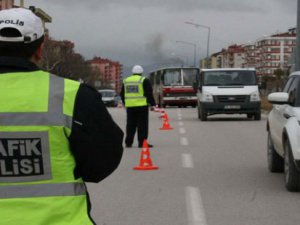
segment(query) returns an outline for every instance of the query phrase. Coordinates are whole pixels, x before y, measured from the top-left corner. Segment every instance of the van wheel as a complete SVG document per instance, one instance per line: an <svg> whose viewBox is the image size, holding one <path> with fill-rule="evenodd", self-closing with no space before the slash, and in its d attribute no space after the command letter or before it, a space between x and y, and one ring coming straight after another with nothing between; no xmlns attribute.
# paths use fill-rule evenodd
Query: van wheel
<svg viewBox="0 0 300 225"><path fill-rule="evenodd" d="M206 111L202 108L200 108L200 117L201 121L207 121L207 115Z"/></svg>
<svg viewBox="0 0 300 225"><path fill-rule="evenodd" d="M197 106L197 111L198 119L202 120L201 119L201 115L200 108L201 107Z"/></svg>
<svg viewBox="0 0 300 225"><path fill-rule="evenodd" d="M284 145L285 147L284 163L285 181L285 185L288 191L295 192L296 192L300 191L300 173L296 167L292 153L289 141L287 140Z"/></svg>
<svg viewBox="0 0 300 225"><path fill-rule="evenodd" d="M284 170L284 161L282 157L278 154L274 148L274 146L271 137L270 130L268 133L267 150L268 168L270 172L283 172Z"/></svg>
<svg viewBox="0 0 300 225"><path fill-rule="evenodd" d="M261 120L261 112L260 111L254 114L254 119L257 120Z"/></svg>
<svg viewBox="0 0 300 225"><path fill-rule="evenodd" d="M248 119L251 119L253 116L253 114L248 113L247 116Z"/></svg>

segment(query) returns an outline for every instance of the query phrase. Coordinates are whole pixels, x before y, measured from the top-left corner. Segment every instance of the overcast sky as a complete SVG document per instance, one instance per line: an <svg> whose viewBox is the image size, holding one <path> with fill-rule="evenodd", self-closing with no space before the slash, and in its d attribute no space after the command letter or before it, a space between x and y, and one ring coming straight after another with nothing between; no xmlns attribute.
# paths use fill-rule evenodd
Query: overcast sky
<svg viewBox="0 0 300 225"><path fill-rule="evenodd" d="M296 27L297 11L297 0L86 0L71 0L67 1L55 0L25 0L26 7L33 5L44 10L53 18L52 24L46 24L50 31L50 36L58 40L69 40L75 43L75 50L87 59L98 56L118 61L126 66L131 66L135 64L147 65L154 64L162 64L170 58L178 57L193 64L194 43L197 47L197 60L206 56L207 46L208 29L195 27L184 23L187 21L211 27L210 53L217 52L233 43L243 44L249 42L254 42L265 35L269 35L278 32L283 32L292 27ZM185 41L193 44L176 43L176 41Z"/></svg>

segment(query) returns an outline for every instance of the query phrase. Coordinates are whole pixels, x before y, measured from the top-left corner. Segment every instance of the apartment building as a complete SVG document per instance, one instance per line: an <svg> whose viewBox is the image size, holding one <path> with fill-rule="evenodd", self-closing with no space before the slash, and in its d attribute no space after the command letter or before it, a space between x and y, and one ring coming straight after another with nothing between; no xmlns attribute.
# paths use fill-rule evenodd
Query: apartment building
<svg viewBox="0 0 300 225"><path fill-rule="evenodd" d="M275 34L270 36L266 36L258 40L255 45L256 51L256 64L257 74L260 76L274 76L274 71L278 69L287 70L289 69L289 59L293 52L296 45L296 29L294 28L287 31L287 32Z"/></svg>
<svg viewBox="0 0 300 225"><path fill-rule="evenodd" d="M94 68L100 71L101 76L103 76L99 79L102 81L102 85L108 86L113 89L118 93L121 91L121 87L122 83L121 82L121 78L122 70L123 66L118 62L107 59L106 59L99 57L95 57L87 62Z"/></svg>
<svg viewBox="0 0 300 225"><path fill-rule="evenodd" d="M248 44L243 45L245 57L244 56L244 61L242 67L247 68L254 68L256 67L257 59L256 55L257 51L255 44L248 43Z"/></svg>
<svg viewBox="0 0 300 225"><path fill-rule="evenodd" d="M46 23L51 23L52 21L52 17L42 10L42 9L34 7L35 6L30 6L29 9L31 9L35 14L41 18L47 35L48 33L48 31L45 26ZM20 8L18 7L24 8L24 0L20 0L19 3L19 5L15 4L15 1L13 0L0 0L0 10L5 9L16 8Z"/></svg>
<svg viewBox="0 0 300 225"><path fill-rule="evenodd" d="M241 45L234 44L225 49L225 47L222 51L212 54L210 57L209 63L209 67L207 68L240 68L244 67L245 63L246 52L243 46Z"/></svg>
<svg viewBox="0 0 300 225"><path fill-rule="evenodd" d="M210 58L210 68L222 68L222 64L223 60L222 52L219 52L212 54Z"/></svg>
<svg viewBox="0 0 300 225"><path fill-rule="evenodd" d="M221 50L221 52L215 53L210 56L210 62L211 68L239 67L256 68L257 74L259 77L268 76L273 76L276 69L281 69L285 71L289 69L292 63L290 59L293 54L294 50L296 46L296 28L292 28L287 31L288 32L278 33L269 36L265 36L259 39L253 43L248 43L243 45L239 45L235 44Z"/></svg>
<svg viewBox="0 0 300 225"><path fill-rule="evenodd" d="M8 9L16 7L19 7L19 6L14 5L14 0L0 0L0 10L4 9ZM21 7L21 4L23 4L22 6L24 6L24 2L25 1L20 1L20 5Z"/></svg>
<svg viewBox="0 0 300 225"><path fill-rule="evenodd" d="M230 46L226 49L223 49L221 54L222 56L222 67L231 68L238 68L243 67L243 66L245 59L245 50L242 45L239 45L235 44Z"/></svg>

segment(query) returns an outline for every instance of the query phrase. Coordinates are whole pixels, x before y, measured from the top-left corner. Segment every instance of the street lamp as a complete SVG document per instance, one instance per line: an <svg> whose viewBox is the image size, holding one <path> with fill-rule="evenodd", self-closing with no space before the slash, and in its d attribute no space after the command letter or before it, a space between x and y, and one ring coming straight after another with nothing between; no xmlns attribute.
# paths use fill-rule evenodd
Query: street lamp
<svg viewBox="0 0 300 225"><path fill-rule="evenodd" d="M181 43L190 45L194 46L194 67L196 67L196 44L194 43L183 41L176 41L176 43Z"/></svg>
<svg viewBox="0 0 300 225"><path fill-rule="evenodd" d="M208 26L195 23L187 21L187 22L184 23L187 24L195 26L197 28L201 27L202 28L208 29L208 33L207 44L207 54L206 63L208 68L209 51L210 37L210 27Z"/></svg>

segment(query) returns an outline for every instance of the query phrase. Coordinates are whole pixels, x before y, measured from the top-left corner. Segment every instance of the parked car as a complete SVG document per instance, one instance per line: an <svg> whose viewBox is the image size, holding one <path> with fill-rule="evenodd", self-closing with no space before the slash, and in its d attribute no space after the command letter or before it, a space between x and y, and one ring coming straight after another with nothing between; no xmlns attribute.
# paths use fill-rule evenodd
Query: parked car
<svg viewBox="0 0 300 225"><path fill-rule="evenodd" d="M300 191L300 71L292 73L289 77L282 92L278 92L269 94L268 99L269 102L273 103L273 108L269 114L267 122L268 142L267 154L268 156L268 167L271 172L284 172L285 178L285 185L288 190L293 192L296 191Z"/></svg>
<svg viewBox="0 0 300 225"><path fill-rule="evenodd" d="M116 90L108 89L101 89L103 90L99 90L99 94L100 92L102 96L102 100L106 106L108 106L117 107L118 103L118 100L117 95L115 91Z"/></svg>

